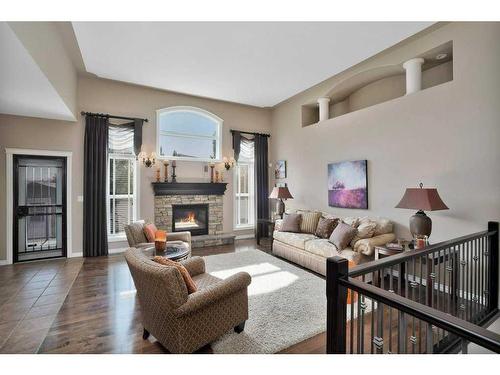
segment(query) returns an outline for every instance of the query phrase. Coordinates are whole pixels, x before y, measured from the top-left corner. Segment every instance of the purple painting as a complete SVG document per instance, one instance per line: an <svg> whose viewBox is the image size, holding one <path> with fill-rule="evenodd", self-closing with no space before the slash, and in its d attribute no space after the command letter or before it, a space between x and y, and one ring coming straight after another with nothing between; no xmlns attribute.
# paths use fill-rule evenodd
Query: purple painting
<svg viewBox="0 0 500 375"><path fill-rule="evenodd" d="M356 161L348 161L328 164L328 204L332 207L368 209L367 172L367 160L358 160Z"/></svg>

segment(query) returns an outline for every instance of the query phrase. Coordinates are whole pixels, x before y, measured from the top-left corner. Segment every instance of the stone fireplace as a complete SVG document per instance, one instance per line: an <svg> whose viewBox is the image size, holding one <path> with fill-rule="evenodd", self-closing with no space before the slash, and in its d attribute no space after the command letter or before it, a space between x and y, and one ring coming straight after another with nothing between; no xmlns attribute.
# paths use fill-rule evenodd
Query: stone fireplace
<svg viewBox="0 0 500 375"><path fill-rule="evenodd" d="M215 246L234 242L234 234L223 234L223 195L226 189L226 183L152 183L155 194L154 205L155 225L160 229L166 230L167 232L190 231L192 235L192 243L193 247Z"/></svg>

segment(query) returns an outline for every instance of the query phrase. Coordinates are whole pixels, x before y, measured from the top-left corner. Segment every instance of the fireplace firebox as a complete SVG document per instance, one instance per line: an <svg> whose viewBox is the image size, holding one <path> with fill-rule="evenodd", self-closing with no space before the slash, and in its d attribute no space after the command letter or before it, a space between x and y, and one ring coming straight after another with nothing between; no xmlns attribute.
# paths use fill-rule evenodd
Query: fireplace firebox
<svg viewBox="0 0 500 375"><path fill-rule="evenodd" d="M208 204L184 204L180 205L174 204L172 207L172 232L189 231L193 235L204 235L208 234L208 212L209 214Z"/></svg>

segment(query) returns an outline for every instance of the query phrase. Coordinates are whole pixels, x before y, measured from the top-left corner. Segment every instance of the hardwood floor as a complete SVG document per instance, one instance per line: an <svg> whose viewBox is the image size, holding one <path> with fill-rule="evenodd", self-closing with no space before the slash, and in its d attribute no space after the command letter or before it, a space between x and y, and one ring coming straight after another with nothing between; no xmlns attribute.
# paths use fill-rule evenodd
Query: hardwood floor
<svg viewBox="0 0 500 375"><path fill-rule="evenodd" d="M119 254L106 257L90 258L75 260L54 260L12 265L0 268L0 340L0 353L166 353L166 351L152 336L147 340L142 339L143 328L140 322L140 307L135 296L135 288L123 255ZM209 248L195 249L192 254L202 256L256 249L268 251L269 245L263 239L263 247L257 246L254 240L239 240L236 244ZM323 333L284 350L283 353L325 353L325 338ZM201 349L198 353L210 353L212 349L208 346Z"/></svg>

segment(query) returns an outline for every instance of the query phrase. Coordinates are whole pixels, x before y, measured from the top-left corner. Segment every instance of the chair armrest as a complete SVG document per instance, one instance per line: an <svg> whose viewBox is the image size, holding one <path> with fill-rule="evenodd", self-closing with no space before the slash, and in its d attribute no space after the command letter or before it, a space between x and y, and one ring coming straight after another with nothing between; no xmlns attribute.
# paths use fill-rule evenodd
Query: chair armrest
<svg viewBox="0 0 500 375"><path fill-rule="evenodd" d="M204 259L198 256L196 256L187 259L180 262L188 271L191 276L201 275L199 274L205 273L205 264Z"/></svg>
<svg viewBox="0 0 500 375"><path fill-rule="evenodd" d="M283 221L283 219L277 219L276 221L275 219L275 223L274 230L276 231L280 231L282 227Z"/></svg>
<svg viewBox="0 0 500 375"><path fill-rule="evenodd" d="M356 242L353 249L356 252L361 253L365 255L370 256L374 254L375 246L381 246L393 241L396 237L394 233L387 233L389 234L384 234L365 239L361 239Z"/></svg>
<svg viewBox="0 0 500 375"><path fill-rule="evenodd" d="M189 295L186 303L185 303L173 311L179 317L191 314L217 302L235 293L247 288L251 282L251 278L249 274L245 272L240 272L231 276L226 279L211 285L201 290Z"/></svg>
<svg viewBox="0 0 500 375"><path fill-rule="evenodd" d="M178 232L168 233L167 236L167 241L180 241L187 242L191 249L191 233L187 231L183 231L185 232Z"/></svg>

